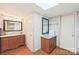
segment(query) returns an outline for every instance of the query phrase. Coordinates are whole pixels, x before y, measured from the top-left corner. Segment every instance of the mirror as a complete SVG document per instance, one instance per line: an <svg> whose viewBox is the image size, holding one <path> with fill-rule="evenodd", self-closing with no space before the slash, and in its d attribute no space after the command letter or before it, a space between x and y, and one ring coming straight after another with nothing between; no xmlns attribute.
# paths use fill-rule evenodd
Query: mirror
<svg viewBox="0 0 79 59"><path fill-rule="evenodd" d="M4 20L3 23L3 30L7 32L14 31L22 31L22 22L20 21L14 21L8 20Z"/></svg>
<svg viewBox="0 0 79 59"><path fill-rule="evenodd" d="M42 34L49 34L49 20L45 18L42 18Z"/></svg>

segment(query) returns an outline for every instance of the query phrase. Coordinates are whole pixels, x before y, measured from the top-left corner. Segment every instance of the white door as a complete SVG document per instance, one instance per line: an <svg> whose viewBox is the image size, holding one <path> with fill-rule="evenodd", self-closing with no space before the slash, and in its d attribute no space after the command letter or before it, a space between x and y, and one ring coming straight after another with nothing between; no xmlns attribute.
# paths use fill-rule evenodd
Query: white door
<svg viewBox="0 0 79 59"><path fill-rule="evenodd" d="M74 52L75 50L75 43L74 39L75 41L74 36L74 15L68 15L66 16L62 16L61 19L61 28L60 41L60 47Z"/></svg>

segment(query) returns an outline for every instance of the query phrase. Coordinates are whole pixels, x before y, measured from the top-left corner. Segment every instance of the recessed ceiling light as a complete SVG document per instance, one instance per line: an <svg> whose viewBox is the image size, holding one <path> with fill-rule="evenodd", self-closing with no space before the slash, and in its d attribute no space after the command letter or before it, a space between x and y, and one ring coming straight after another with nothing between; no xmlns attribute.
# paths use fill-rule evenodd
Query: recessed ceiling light
<svg viewBox="0 0 79 59"><path fill-rule="evenodd" d="M57 3L36 3L36 5L37 5L43 9L46 10L59 4Z"/></svg>

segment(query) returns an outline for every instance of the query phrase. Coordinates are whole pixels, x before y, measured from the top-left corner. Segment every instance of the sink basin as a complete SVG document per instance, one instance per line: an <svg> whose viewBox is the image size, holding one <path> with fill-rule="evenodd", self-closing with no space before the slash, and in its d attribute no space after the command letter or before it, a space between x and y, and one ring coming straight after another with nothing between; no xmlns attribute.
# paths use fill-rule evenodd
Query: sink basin
<svg viewBox="0 0 79 59"><path fill-rule="evenodd" d="M56 36L57 35L46 34L44 35L42 35L42 37L50 39L51 38Z"/></svg>

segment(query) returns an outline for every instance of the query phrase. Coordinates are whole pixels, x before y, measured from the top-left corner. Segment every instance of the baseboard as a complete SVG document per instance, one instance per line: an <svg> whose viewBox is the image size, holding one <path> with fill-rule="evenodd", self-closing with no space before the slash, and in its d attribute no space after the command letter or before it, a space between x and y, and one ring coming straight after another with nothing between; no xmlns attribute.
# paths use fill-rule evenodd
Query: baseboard
<svg viewBox="0 0 79 59"><path fill-rule="evenodd" d="M56 46L56 48L61 48L58 46Z"/></svg>
<svg viewBox="0 0 79 59"><path fill-rule="evenodd" d="M37 48L39 49L36 49L32 51L33 53L41 49L42 48Z"/></svg>
<svg viewBox="0 0 79 59"><path fill-rule="evenodd" d="M60 48L67 51L71 52L75 55L77 54L73 51L71 51L67 49L59 47Z"/></svg>

